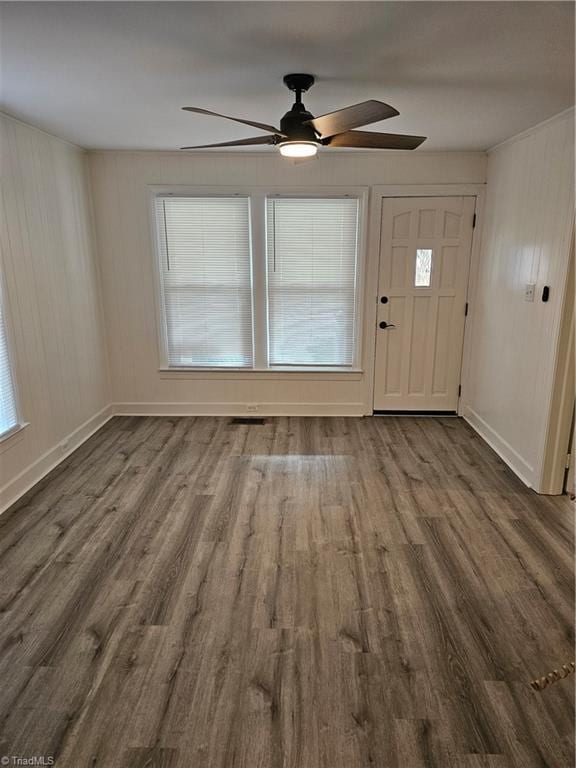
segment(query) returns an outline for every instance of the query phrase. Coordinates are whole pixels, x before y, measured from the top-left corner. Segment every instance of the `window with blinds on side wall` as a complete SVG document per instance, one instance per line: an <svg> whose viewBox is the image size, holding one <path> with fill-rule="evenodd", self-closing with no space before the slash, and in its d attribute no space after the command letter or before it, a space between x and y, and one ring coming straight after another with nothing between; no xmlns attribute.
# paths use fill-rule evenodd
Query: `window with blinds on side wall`
<svg viewBox="0 0 576 768"><path fill-rule="evenodd" d="M175 367L251 367L253 362L252 333L251 257L249 197L182 197L162 196L156 198L156 207L168 364Z"/></svg>
<svg viewBox="0 0 576 768"><path fill-rule="evenodd" d="M358 315L358 282L359 198L350 196L267 196L261 191L250 194L219 196L173 195L163 191L155 195L155 212L161 289L163 364L171 368L204 368L274 370L286 368L352 370L357 364Z"/></svg>
<svg viewBox="0 0 576 768"><path fill-rule="evenodd" d="M16 404L14 384L10 364L6 334L5 317L2 305L2 298L0 294L0 439L14 430L18 425L18 416Z"/></svg>
<svg viewBox="0 0 576 768"><path fill-rule="evenodd" d="M267 199L267 241L269 366L311 366L350 367L354 364L355 340L358 221L358 200L353 198L293 198L272 197Z"/></svg>

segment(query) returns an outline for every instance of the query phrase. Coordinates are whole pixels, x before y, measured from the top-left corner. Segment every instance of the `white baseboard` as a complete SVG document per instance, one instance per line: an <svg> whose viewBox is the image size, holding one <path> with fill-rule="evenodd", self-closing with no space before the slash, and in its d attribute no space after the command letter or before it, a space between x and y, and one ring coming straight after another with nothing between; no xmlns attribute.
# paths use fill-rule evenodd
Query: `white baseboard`
<svg viewBox="0 0 576 768"><path fill-rule="evenodd" d="M14 503L45 476L98 430L114 415L113 407L109 405L86 421L52 447L18 475L0 489L0 514ZM64 442L67 446L65 451L61 450Z"/></svg>
<svg viewBox="0 0 576 768"><path fill-rule="evenodd" d="M365 403L259 403L256 410L248 409L251 404L243 402L216 403L212 402L152 403L138 402L140 403L113 403L114 414L119 415L167 416L251 416L255 417L264 416L351 416L356 417L365 415Z"/></svg>
<svg viewBox="0 0 576 768"><path fill-rule="evenodd" d="M462 413L463 417L482 438L500 457L519 478L524 484L531 488L533 487L534 468L523 459L517 451L468 405L464 405Z"/></svg>

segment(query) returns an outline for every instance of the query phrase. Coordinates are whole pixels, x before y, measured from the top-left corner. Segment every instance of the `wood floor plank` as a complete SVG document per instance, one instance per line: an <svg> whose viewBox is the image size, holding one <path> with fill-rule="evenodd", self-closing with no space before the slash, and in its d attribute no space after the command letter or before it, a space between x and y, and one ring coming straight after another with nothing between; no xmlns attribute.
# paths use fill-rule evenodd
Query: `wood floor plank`
<svg viewBox="0 0 576 768"><path fill-rule="evenodd" d="M524 487L496 455L461 419L270 417L262 425L232 424L228 417L117 417L107 424L0 518L0 755L53 755L57 768L534 768L563 768L574 763L574 690L569 679L537 693L528 682L569 660L574 648L573 507L565 498L541 497Z"/></svg>

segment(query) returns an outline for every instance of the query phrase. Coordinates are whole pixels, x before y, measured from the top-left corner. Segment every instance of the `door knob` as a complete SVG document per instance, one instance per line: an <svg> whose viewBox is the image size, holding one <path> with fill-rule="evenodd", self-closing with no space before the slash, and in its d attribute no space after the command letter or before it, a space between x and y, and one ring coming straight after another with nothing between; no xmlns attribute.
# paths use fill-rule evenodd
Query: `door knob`
<svg viewBox="0 0 576 768"><path fill-rule="evenodd" d="M380 300L381 303L384 304L388 303L388 297L386 296L382 296Z"/></svg>
<svg viewBox="0 0 576 768"><path fill-rule="evenodd" d="M385 322L387 321L382 321L379 324L380 329L393 328L397 327L393 324Z"/></svg>

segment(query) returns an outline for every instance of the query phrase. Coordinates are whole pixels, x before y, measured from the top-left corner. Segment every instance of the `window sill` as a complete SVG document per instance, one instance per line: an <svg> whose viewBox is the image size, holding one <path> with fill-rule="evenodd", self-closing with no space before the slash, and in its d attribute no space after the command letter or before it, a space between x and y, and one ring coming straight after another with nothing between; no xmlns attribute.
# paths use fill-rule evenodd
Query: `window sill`
<svg viewBox="0 0 576 768"><path fill-rule="evenodd" d="M12 447L22 439L24 430L29 426L28 421L15 426L8 432L0 436L0 453Z"/></svg>
<svg viewBox="0 0 576 768"><path fill-rule="evenodd" d="M267 369L225 368L188 368L164 367L159 369L160 379L179 380L195 379L200 380L293 380L322 381L331 380L354 381L361 380L363 376L363 369L355 368L346 369L338 368L301 368L295 367Z"/></svg>

